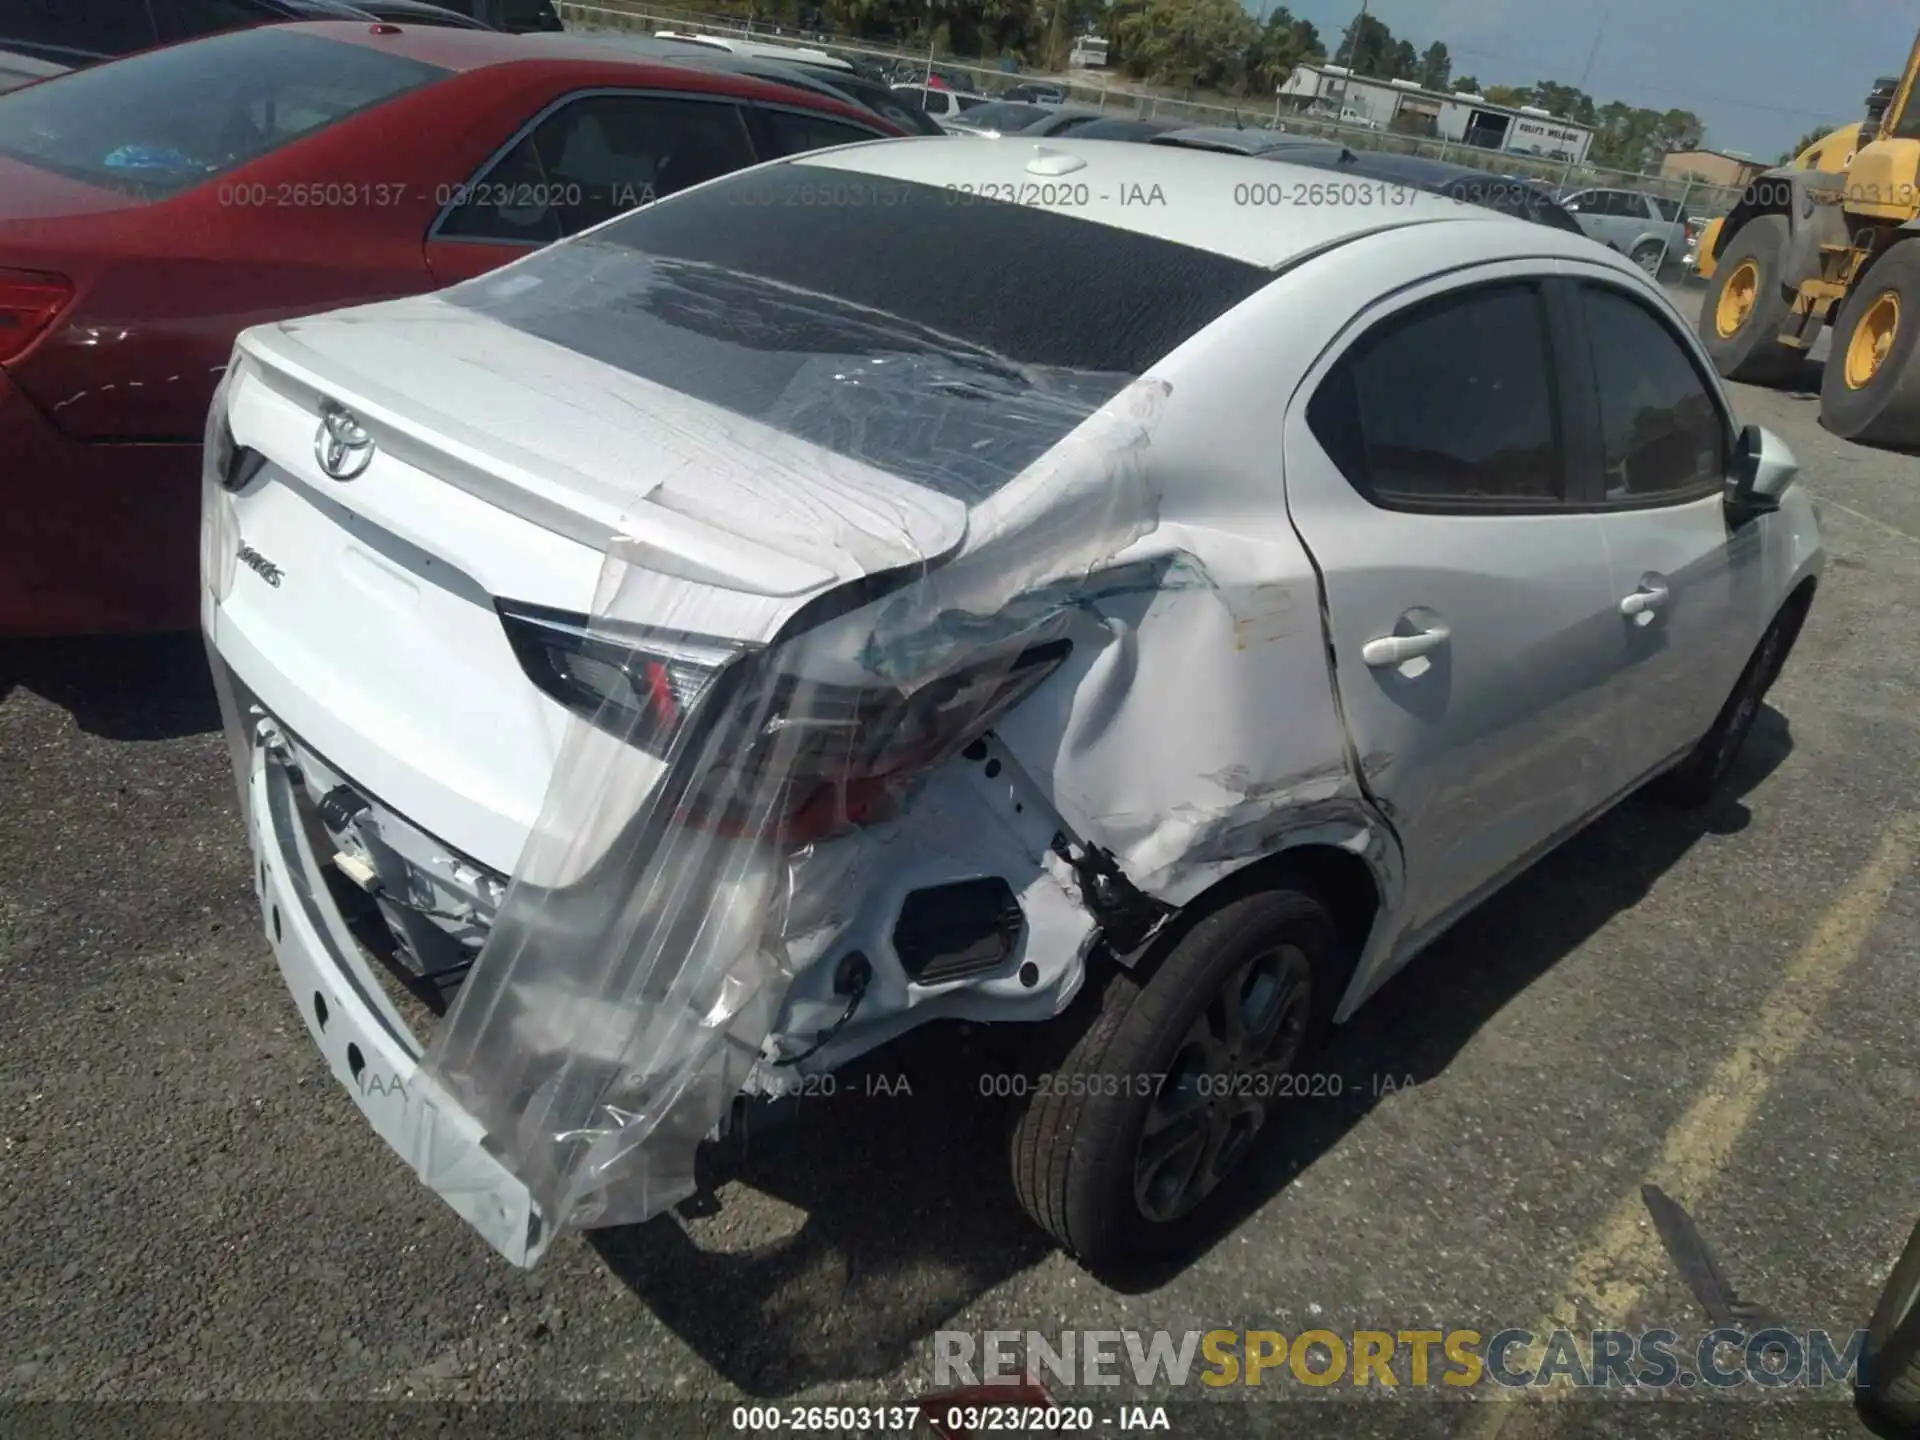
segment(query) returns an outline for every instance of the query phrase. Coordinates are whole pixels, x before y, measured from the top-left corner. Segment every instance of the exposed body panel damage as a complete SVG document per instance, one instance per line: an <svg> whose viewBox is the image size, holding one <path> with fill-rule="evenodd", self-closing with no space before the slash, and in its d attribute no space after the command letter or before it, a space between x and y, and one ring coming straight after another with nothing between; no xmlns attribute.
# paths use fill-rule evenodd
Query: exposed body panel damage
<svg viewBox="0 0 1920 1440"><path fill-rule="evenodd" d="M738 1093L778 1093L934 1015L1043 1020L1070 1003L1100 940L1137 939L1163 914L1247 862L1295 841L1343 845L1383 868L1385 846L1342 763L1336 718L1299 700L1327 689L1311 569L1290 532L1256 536L1168 521L1150 455L1174 382L1147 376L1082 414L1067 438L969 505L966 537L951 553L881 577L842 565L837 586L803 598L764 632L745 636L663 761L630 743L631 718L608 711L570 721L548 793L490 937L424 1057L423 1072L479 1120L548 1223L561 1228L641 1221L692 1192L694 1149L723 1123ZM909 707L960 683L955 705L979 710L946 753L899 785L880 780L894 817L790 843L794 795L817 761L806 716L851 684ZM1005 878L1023 912L1019 945L1006 967L962 983L920 985L905 973L887 933L908 891L983 875ZM736 635L737 597L650 564L649 547L609 542L590 627L609 644L659 631ZM924 395L927 363L900 372L820 363L784 386L776 429L813 439L846 413L848 389ZM729 484L765 487L768 515L810 506L809 531L873 532L883 516L793 465L780 445L766 444L758 476L730 471ZM1066 658L1007 714L997 698L1029 654L1053 646ZM681 452L740 451L742 420L726 415L708 437L683 424L673 438ZM1022 426L1037 406L1080 404L1073 386L1034 376L1008 426ZM1196 737L1177 763L1142 766L1169 728ZM1198 704L1210 723L1181 725L1180 712ZM707 520L706 504L691 497L673 507ZM1085 798L1133 798L1124 812ZM718 829L690 812L729 816Z"/></svg>

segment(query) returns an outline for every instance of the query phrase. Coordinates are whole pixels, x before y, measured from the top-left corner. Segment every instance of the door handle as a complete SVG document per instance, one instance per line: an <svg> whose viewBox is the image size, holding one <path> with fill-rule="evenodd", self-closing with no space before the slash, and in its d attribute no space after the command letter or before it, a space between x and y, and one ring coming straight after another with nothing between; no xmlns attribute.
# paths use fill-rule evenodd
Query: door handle
<svg viewBox="0 0 1920 1440"><path fill-rule="evenodd" d="M1643 624L1652 614L1664 608L1669 596L1668 587L1650 578L1642 581L1638 589L1621 600L1617 608L1622 616L1640 619Z"/></svg>
<svg viewBox="0 0 1920 1440"><path fill-rule="evenodd" d="M1365 643L1361 652L1363 661L1370 667L1383 668L1397 666L1409 660L1426 656L1442 647L1449 640L1450 632L1446 626L1437 624L1413 634L1379 637Z"/></svg>

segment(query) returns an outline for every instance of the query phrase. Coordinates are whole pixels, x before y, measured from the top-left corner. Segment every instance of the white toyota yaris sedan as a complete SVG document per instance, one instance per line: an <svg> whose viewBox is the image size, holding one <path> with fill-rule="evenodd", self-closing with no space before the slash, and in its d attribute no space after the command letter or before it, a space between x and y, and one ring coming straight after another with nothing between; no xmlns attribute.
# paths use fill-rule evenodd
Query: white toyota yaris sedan
<svg viewBox="0 0 1920 1440"><path fill-rule="evenodd" d="M315 1042L377 1131L502 1254L532 1265L558 1230L646 1220L691 1191L694 1151L748 1098L780 1095L931 1019L1027 1023L1045 1034L1012 1144L1015 1187L1034 1219L1088 1263L1182 1242L1257 1138L1280 1127L1327 1032L1472 904L1649 780L1697 803L1725 776L1807 613L1825 556L1812 507L1779 440L1740 425L1691 329L1638 269L1582 238L1410 190L1225 155L1066 139L1038 145L897 141L812 153L707 183L444 292L245 332L208 422L203 613L243 796L268 941Z"/></svg>

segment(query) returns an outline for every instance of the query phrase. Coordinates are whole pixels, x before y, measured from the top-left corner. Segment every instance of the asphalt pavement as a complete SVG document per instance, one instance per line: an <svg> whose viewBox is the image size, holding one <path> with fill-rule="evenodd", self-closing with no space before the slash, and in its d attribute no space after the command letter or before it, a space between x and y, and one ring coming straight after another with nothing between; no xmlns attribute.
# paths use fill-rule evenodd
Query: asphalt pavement
<svg viewBox="0 0 1920 1440"><path fill-rule="evenodd" d="M1810 391L1737 389L1740 408L1787 439L1822 505L1832 564L1802 641L1762 714L1728 799L1698 818L1634 799L1519 879L1400 976L1336 1040L1342 1097L1308 1104L1246 1205L1200 1254L1117 1287L1097 1282L1045 1244L1018 1213L1005 1173L1002 1103L978 1094L985 1040L951 1032L876 1059L885 1094L852 1080L780 1131L749 1135L718 1162L712 1197L651 1225L598 1238L565 1237L531 1274L500 1262L386 1150L323 1068L269 959L249 888L245 845L198 638L0 646L0 1012L5 1016L0 1095L0 1400L298 1401L270 1414L380 1432L367 1401L581 1401L579 1410L483 1412L549 1434L617 1413L630 1433L731 1428L734 1401L905 1401L933 1383L934 1331L1476 1328L1484 1333L1556 1319L1691 1328L1702 1318L1634 1208L1650 1177L1688 1205L1739 1289L1798 1327L1857 1328L1920 1208L1920 831L1920 459L1840 443L1819 428ZM1430 1390L1413 1399L1295 1386L1236 1394L1244 1434L1618 1433L1653 1407L1724 1434L1864 1434L1845 1403L1745 1391L1704 1404L1634 1407L1617 1398L1513 1417ZM1197 1408L1174 1411L1175 1434L1208 1423ZM225 1411L169 1411L195 1425Z"/></svg>

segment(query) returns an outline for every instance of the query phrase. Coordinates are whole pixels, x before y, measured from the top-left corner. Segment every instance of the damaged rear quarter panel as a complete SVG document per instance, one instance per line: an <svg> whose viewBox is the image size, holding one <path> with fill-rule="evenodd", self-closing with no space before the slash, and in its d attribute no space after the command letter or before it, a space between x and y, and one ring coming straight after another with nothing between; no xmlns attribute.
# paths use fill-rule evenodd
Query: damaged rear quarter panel
<svg viewBox="0 0 1920 1440"><path fill-rule="evenodd" d="M1283 404L1320 348L1298 323L1309 269L1280 279L1155 368L1170 388L1144 460L1158 503L1158 527L1115 557L1113 575L1158 571L1157 585L1103 585L1099 574L1089 579L1083 604L1102 620L1111 637L1103 646L1077 649L1061 674L997 726L999 736L1082 839L1111 850L1132 882L1155 899L1182 906L1247 864L1299 843L1340 844L1368 860L1388 897L1398 868L1397 846L1363 797L1334 695L1315 569L1286 515L1280 471Z"/></svg>

